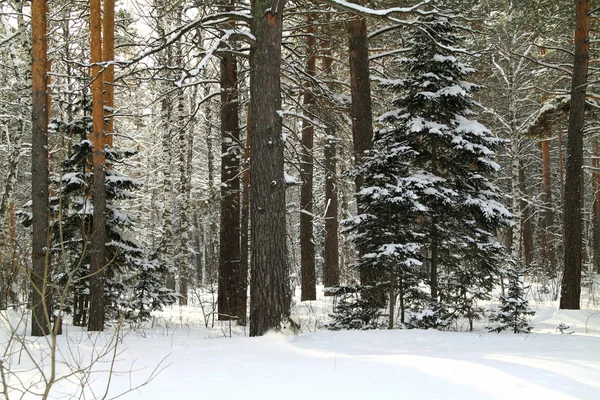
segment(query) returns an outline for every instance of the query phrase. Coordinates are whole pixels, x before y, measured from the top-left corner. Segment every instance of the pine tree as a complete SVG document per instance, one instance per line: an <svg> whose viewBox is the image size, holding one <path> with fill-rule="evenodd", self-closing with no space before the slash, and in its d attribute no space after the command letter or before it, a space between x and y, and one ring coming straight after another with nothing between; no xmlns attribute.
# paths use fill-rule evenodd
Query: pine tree
<svg viewBox="0 0 600 400"><path fill-rule="evenodd" d="M521 333L529 333L532 328L528 323L527 316L532 316L536 313L530 309L526 297L525 290L529 287L525 287L522 280L523 274L523 268L519 266L515 266L509 270L509 282L508 295L500 297L502 305L498 311L493 313L489 318L490 322L496 322L500 325L494 328L490 328L490 332L499 332L510 329L516 334Z"/></svg>

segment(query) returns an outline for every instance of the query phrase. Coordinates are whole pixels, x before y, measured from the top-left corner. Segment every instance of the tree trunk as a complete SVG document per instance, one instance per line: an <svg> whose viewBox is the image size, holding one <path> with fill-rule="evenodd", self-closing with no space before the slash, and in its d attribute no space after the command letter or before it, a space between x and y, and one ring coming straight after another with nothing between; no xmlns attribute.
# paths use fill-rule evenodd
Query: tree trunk
<svg viewBox="0 0 600 400"><path fill-rule="evenodd" d="M331 115L326 115L326 140L324 148L325 168L325 227L324 250L323 277L323 283L325 288L333 287L340 284L339 249L338 233L339 229L338 214L337 177L337 167L336 150L337 142L335 128L335 124ZM328 78L332 78L332 64L331 47L329 41L324 41L322 47L323 58L322 63L323 72ZM329 14L325 14L328 21L329 19ZM324 34L332 34L329 32L324 32ZM329 90L334 90L331 86ZM329 295L326 290L325 295Z"/></svg>
<svg viewBox="0 0 600 400"><path fill-rule="evenodd" d="M221 167L221 205L218 296L219 320L236 319L242 308L239 304L242 300L241 291L247 289L240 286L242 269L240 263L240 248L241 242L240 233L240 181L239 177L240 167L239 103L237 89L237 63L235 57L229 53L225 53L221 58L221 152L222 156ZM245 315L245 302L243 308Z"/></svg>
<svg viewBox="0 0 600 400"><path fill-rule="evenodd" d="M106 260L106 197L105 174L105 158L104 147L106 143L104 129L103 76L100 64L102 62L101 15L100 0L90 0L90 37L91 46L92 108L93 131L90 138L93 145L93 191L92 195L93 211L93 223L91 243L90 274L90 305L88 325L88 331L103 331L104 325L104 300L103 279Z"/></svg>
<svg viewBox="0 0 600 400"><path fill-rule="evenodd" d="M178 251L179 265L180 291L181 296L179 302L180 305L188 305L189 269L189 219L188 215L189 209L188 167L187 163L188 157L188 139L187 130L184 113L184 92L182 88L178 93L179 141L179 181L179 201L180 207L179 216L180 220L179 229L179 253Z"/></svg>
<svg viewBox="0 0 600 400"><path fill-rule="evenodd" d="M289 274L286 237L286 214L284 170L284 143L282 137L280 70L284 1L274 0L254 0L252 4L252 32L257 40L250 53L250 74L252 153L250 164L250 181L251 249L250 336L261 336L270 329L278 328L283 315L289 313L290 293L288 278Z"/></svg>
<svg viewBox="0 0 600 400"><path fill-rule="evenodd" d="M189 219L188 214L189 210L188 165L188 145L189 143L187 121L185 115L185 92L183 88L178 88L177 93L177 121L179 156L178 164L179 170L179 183L178 188L179 210L179 250L177 256L179 268L179 293L180 291L179 305L184 306L188 305L189 271ZM184 66L184 61L182 44L179 40L176 44L176 65ZM183 7L180 3L176 8L176 17L178 22L182 21L184 11Z"/></svg>
<svg viewBox="0 0 600 400"><path fill-rule="evenodd" d="M310 121L302 120L302 144L300 166L302 182L300 197L300 240L301 262L301 301L316 300L315 246L313 236L313 154L314 126ZM310 79L316 75L316 29L313 15L309 14L307 23L306 44L306 49L308 56L306 67L306 73ZM303 103L306 112L311 113L314 103L314 96L312 92L312 81L305 82Z"/></svg>
<svg viewBox="0 0 600 400"><path fill-rule="evenodd" d="M216 212L213 204L209 203L207 206L207 213L209 217L208 228L206 233L205 248L205 260L207 280L211 285L215 283L215 276L218 272L217 244L216 235L217 228L216 219ZM211 123L211 107L208 103L206 113L206 118L209 122L207 141L207 149L208 155L207 159L208 175L208 183L211 193L210 195L212 200L212 192L214 189L214 164L213 141Z"/></svg>
<svg viewBox="0 0 600 400"><path fill-rule="evenodd" d="M533 229L531 220L532 218L531 211L528 203L525 199L526 195L525 169L522 160L520 160L518 173L519 179L519 183L520 199L519 204L521 219L521 234L523 245L523 254L524 266L529 267L533 260Z"/></svg>
<svg viewBox="0 0 600 400"><path fill-rule="evenodd" d="M113 124L114 120L113 116L114 110L114 65L111 64L106 67L102 73L104 83L103 90L104 104L106 125L105 126L106 144L109 148L113 146L113 137L114 129ZM102 20L103 25L102 32L102 58L104 62L110 62L114 61L114 34L115 12L115 0L104 0L104 12Z"/></svg>
<svg viewBox="0 0 600 400"><path fill-rule="evenodd" d="M354 149L355 163L359 166L366 151L371 150L373 133L369 65L368 42L366 23L363 17L353 16L348 24L350 71L352 104L351 109L353 145ZM362 285L367 285L377 282L381 276L375 271L369 269L360 271L360 277ZM372 297L373 302L383 305L385 301L385 294L381 291L374 292L366 291L366 297ZM355 181L356 192L359 192L362 184L362 177L358 176ZM357 204L358 214L362 213L361 204ZM359 246L359 255L362 251Z"/></svg>
<svg viewBox="0 0 600 400"><path fill-rule="evenodd" d="M519 178L520 164L519 160L520 156L520 139L513 129L513 134L511 138L511 153L510 176L510 181L512 197L512 202L511 211L519 225L510 226L508 230L507 239L507 247L515 260L521 260L522 258L522 218L523 211L521 207L522 205L521 199L523 195L519 182Z"/></svg>
<svg viewBox="0 0 600 400"><path fill-rule="evenodd" d="M247 294L249 263L249 218L250 196L250 181L249 160L251 152L251 132L250 127L251 115L250 106L248 106L247 113L246 138L246 142L244 154L244 165L243 180L242 199L241 222L240 226L241 232L240 236L241 240L240 251L240 288L244 288L240 293L243 297L239 303L244 305L244 309L239 312L238 324L242 325L246 325L246 314Z"/></svg>
<svg viewBox="0 0 600 400"><path fill-rule="evenodd" d="M576 10L575 49L572 82L571 103L569 114L567 152L565 187L563 210L565 240L564 247L564 263L565 267L561 290L560 309L580 309L582 255L582 237L583 173L583 134L587 76L589 60L589 52L590 0L575 0Z"/></svg>
<svg viewBox="0 0 600 400"><path fill-rule="evenodd" d="M49 283L50 269L48 254L49 239L48 224L49 203L48 180L48 124L46 68L47 64L47 40L46 36L47 16L47 6L45 0L33 0L32 5L32 147L32 204L33 226L32 255L32 273L31 277L32 291L32 336L43 336L49 334L51 330L51 296Z"/></svg>
<svg viewBox="0 0 600 400"><path fill-rule="evenodd" d="M162 219L163 229L163 234L161 246L164 253L164 261L166 268L165 284L168 289L175 290L175 273L174 250L173 215L173 184L172 173L173 155L172 142L174 139L173 123L172 119L173 111L173 99L171 93L165 93L161 102L160 126L162 133L162 158L164 162L162 170L163 174L163 201L164 207ZM171 49L169 46L159 62L164 65L171 63L172 59ZM166 83L162 88L168 92L170 88Z"/></svg>
<svg viewBox="0 0 600 400"><path fill-rule="evenodd" d="M595 273L600 273L600 196L600 160L599 143L598 138L595 138L595 144L593 162L592 182L593 194L593 211L592 215L593 223L593 265Z"/></svg>

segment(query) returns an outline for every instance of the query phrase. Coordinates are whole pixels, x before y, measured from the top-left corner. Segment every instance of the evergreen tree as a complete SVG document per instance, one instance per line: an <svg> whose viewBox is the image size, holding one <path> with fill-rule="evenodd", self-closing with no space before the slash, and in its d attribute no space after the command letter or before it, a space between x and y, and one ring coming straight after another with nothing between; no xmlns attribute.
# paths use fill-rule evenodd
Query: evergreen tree
<svg viewBox="0 0 600 400"><path fill-rule="evenodd" d="M499 332L510 329L515 333L529 333L532 328L528 323L527 316L532 316L536 313L530 309L526 299L525 290L529 287L525 287L522 280L523 274L523 268L519 266L515 266L509 270L509 281L508 296L500 296L501 304L500 309L492 314L489 319L490 321L500 323L496 328L490 328L490 332Z"/></svg>
<svg viewBox="0 0 600 400"><path fill-rule="evenodd" d="M63 160L61 173L53 176L51 180L57 194L51 198L51 210L53 222L51 254L56 261L53 280L59 290L55 299L63 308L65 312L72 313L74 325L86 325L89 301L90 247L93 213L93 207L89 195L93 178L92 165L93 145L87 138L92 125L89 95L73 108L75 117L71 120L53 119L50 125L50 134L61 134L70 145L68 156ZM120 149L111 148L106 151L107 166L106 177L107 206L106 219L108 265L104 272L105 311L108 318L117 318L122 312L128 320L147 319L151 311L173 303L177 299L173 291L163 288L161 281L166 267L154 259L147 259L140 243L132 237L138 218L121 207L119 201L132 199L135 192L142 186L140 182L117 171L116 167L123 164L136 153L134 149ZM30 219L24 213L26 225Z"/></svg>
<svg viewBox="0 0 600 400"><path fill-rule="evenodd" d="M394 108L379 119L388 126L377 133L378 140L372 155L363 165L367 182L359 195L368 203L365 214L357 217L355 242L366 248L360 263L366 263L370 257L374 268L382 268L386 263L381 258L387 255L382 243L394 243L394 254L402 254L399 259L409 260L412 269L423 261L429 272L427 282L431 289L431 307L442 321L466 316L472 323L482 312L475 301L489 298L499 266L503 263L504 250L496 238L496 230L509 224L511 215L500 202L502 195L491 179L501 169L494 161L495 151L504 143L473 118L477 104L471 96L477 86L464 79L476 71L458 58L467 51L459 47L462 41L457 28L450 19L437 15L422 18L413 38L408 41L411 49L406 57L398 59L404 74L401 79L382 81L383 85L399 96L393 102ZM383 160L379 169L375 166L374 159Z"/></svg>
<svg viewBox="0 0 600 400"><path fill-rule="evenodd" d="M357 197L362 213L355 217L342 221L344 231L350 233L350 238L359 250L359 257L353 267L361 271L369 270L379 279L369 285L386 286L391 300L397 294L400 300L401 319L403 323L405 307L411 303L414 291L408 290L415 287L422 278L419 268L422 264L420 260L420 235L415 232L415 222L425 209L415 194L432 185L427 178L409 174L409 162L416 154L405 146L396 129L380 129L376 134L373 148L369 155L364 157L362 164L353 172L363 178L362 187ZM391 316L395 310L390 309ZM394 301L389 305L393 307Z"/></svg>
<svg viewBox="0 0 600 400"><path fill-rule="evenodd" d="M341 296L335 307L334 313L330 314L332 322L325 327L330 330L365 330L376 329L381 326L380 318L382 314L380 309L366 300L364 293L365 288L369 289L373 288L363 285L351 285L347 286L340 286L332 288L328 291L330 295Z"/></svg>

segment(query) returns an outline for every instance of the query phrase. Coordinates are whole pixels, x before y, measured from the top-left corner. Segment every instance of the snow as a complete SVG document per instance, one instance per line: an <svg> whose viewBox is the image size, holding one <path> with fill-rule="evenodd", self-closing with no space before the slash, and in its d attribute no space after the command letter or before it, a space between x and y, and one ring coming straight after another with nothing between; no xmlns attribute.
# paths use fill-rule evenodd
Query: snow
<svg viewBox="0 0 600 400"><path fill-rule="evenodd" d="M407 124L411 131L416 133L424 131L427 131L431 133L435 133L440 134L444 131L448 129L447 125L441 124L431 121L427 121L420 117L413 117Z"/></svg>
<svg viewBox="0 0 600 400"><path fill-rule="evenodd" d="M284 182L289 185L297 185L302 184L302 180L300 178L290 175L286 172L284 170L283 176L284 174Z"/></svg>
<svg viewBox="0 0 600 400"><path fill-rule="evenodd" d="M320 297L318 301L295 304L302 333L296 336L271 333L259 338L248 338L246 329L217 321L212 329L209 314L207 328L200 306L174 307L156 315L146 326L120 331L113 375L107 398L112 398L154 377L144 386L125 394L121 399L183 399L198 398L243 399L332 399L369 399L399 397L407 399L597 399L600 392L600 310L556 311L556 303L535 304L534 333L523 335L489 333L481 328L476 332L441 332L433 330L316 331L331 310L331 298ZM107 386L115 329L102 333L91 333L67 324L62 335L58 337L59 356L66 363L57 365L57 377L65 377L70 368L85 368L102 348L108 354L95 366L93 375L85 376L80 372L59 381L53 389L50 398L68 398L81 393L80 379L86 380L87 398L101 398ZM39 363L47 342L42 338L26 338L26 351L18 341L13 343L13 355L7 354L7 318L20 333L23 327L18 325L17 312L11 310L0 313L0 349L4 366L14 372L11 382L17 384L17 376L26 387L39 379L39 372L32 368L31 357ZM555 328L563 321L574 334L562 334ZM29 392L23 399L36 399Z"/></svg>

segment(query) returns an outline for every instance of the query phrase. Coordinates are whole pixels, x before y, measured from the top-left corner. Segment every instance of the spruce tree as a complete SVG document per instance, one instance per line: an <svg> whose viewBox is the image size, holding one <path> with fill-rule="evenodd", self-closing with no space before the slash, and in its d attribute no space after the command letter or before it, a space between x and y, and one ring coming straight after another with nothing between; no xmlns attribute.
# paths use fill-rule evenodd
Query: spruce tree
<svg viewBox="0 0 600 400"><path fill-rule="evenodd" d="M528 288L524 286L522 279L524 269L520 266L515 266L509 270L509 281L508 296L500 296L501 304L500 309L492 314L489 318L490 322L495 322L499 324L496 328L490 328L490 332L499 332L511 329L515 334L522 333L529 333L532 328L528 323L527 316L532 316L536 313L530 309L526 297L525 290Z"/></svg>
<svg viewBox="0 0 600 400"><path fill-rule="evenodd" d="M494 161L495 151L505 143L474 118L478 106L471 94L480 87L465 80L476 70L459 59L468 51L460 47L463 40L453 20L439 14L421 18L414 36L409 40L410 50L405 57L398 59L403 74L399 79L383 80L382 84L398 96L393 102L394 108L379 119L388 126L377 135L388 135L397 144L384 150L401 149L397 165L406 165L393 172L405 182L410 182L407 192L413 197L412 202L419 205L411 208L408 201L401 215L399 207L408 197L385 193L396 206L386 216L382 214L382 221L395 221L398 216L405 221L400 228L391 228L395 232L412 229L411 237L418 252L415 258L423 261L428 271L427 282L430 288L431 308L444 323L459 317L465 317L472 321L480 316L482 310L475 305L478 300L489 298L499 267L503 264L504 251L496 236L497 230L510 223L511 215L501 203L502 194L492 180L501 168ZM378 226L362 237L376 237L386 231ZM364 166L369 169L369 159Z"/></svg>
<svg viewBox="0 0 600 400"><path fill-rule="evenodd" d="M362 163L354 172L363 178L362 187L357 197L362 213L353 218L342 221L344 231L350 233L349 238L359 250L360 255L353 267L360 271L370 270L380 281L370 282L370 286L376 285L386 289L391 298L399 295L401 311L401 323L404 319L404 311L412 300L413 289L422 280L419 236L414 229L414 225L419 215L425 210L415 193L431 186L429 181L409 174L410 161L415 154L401 142L397 129L380 129L376 134L373 148L368 156L364 157ZM367 307L365 302L357 300L357 307ZM360 297L360 290L354 295ZM392 308L389 315L395 312ZM370 289L364 285L362 289Z"/></svg>

